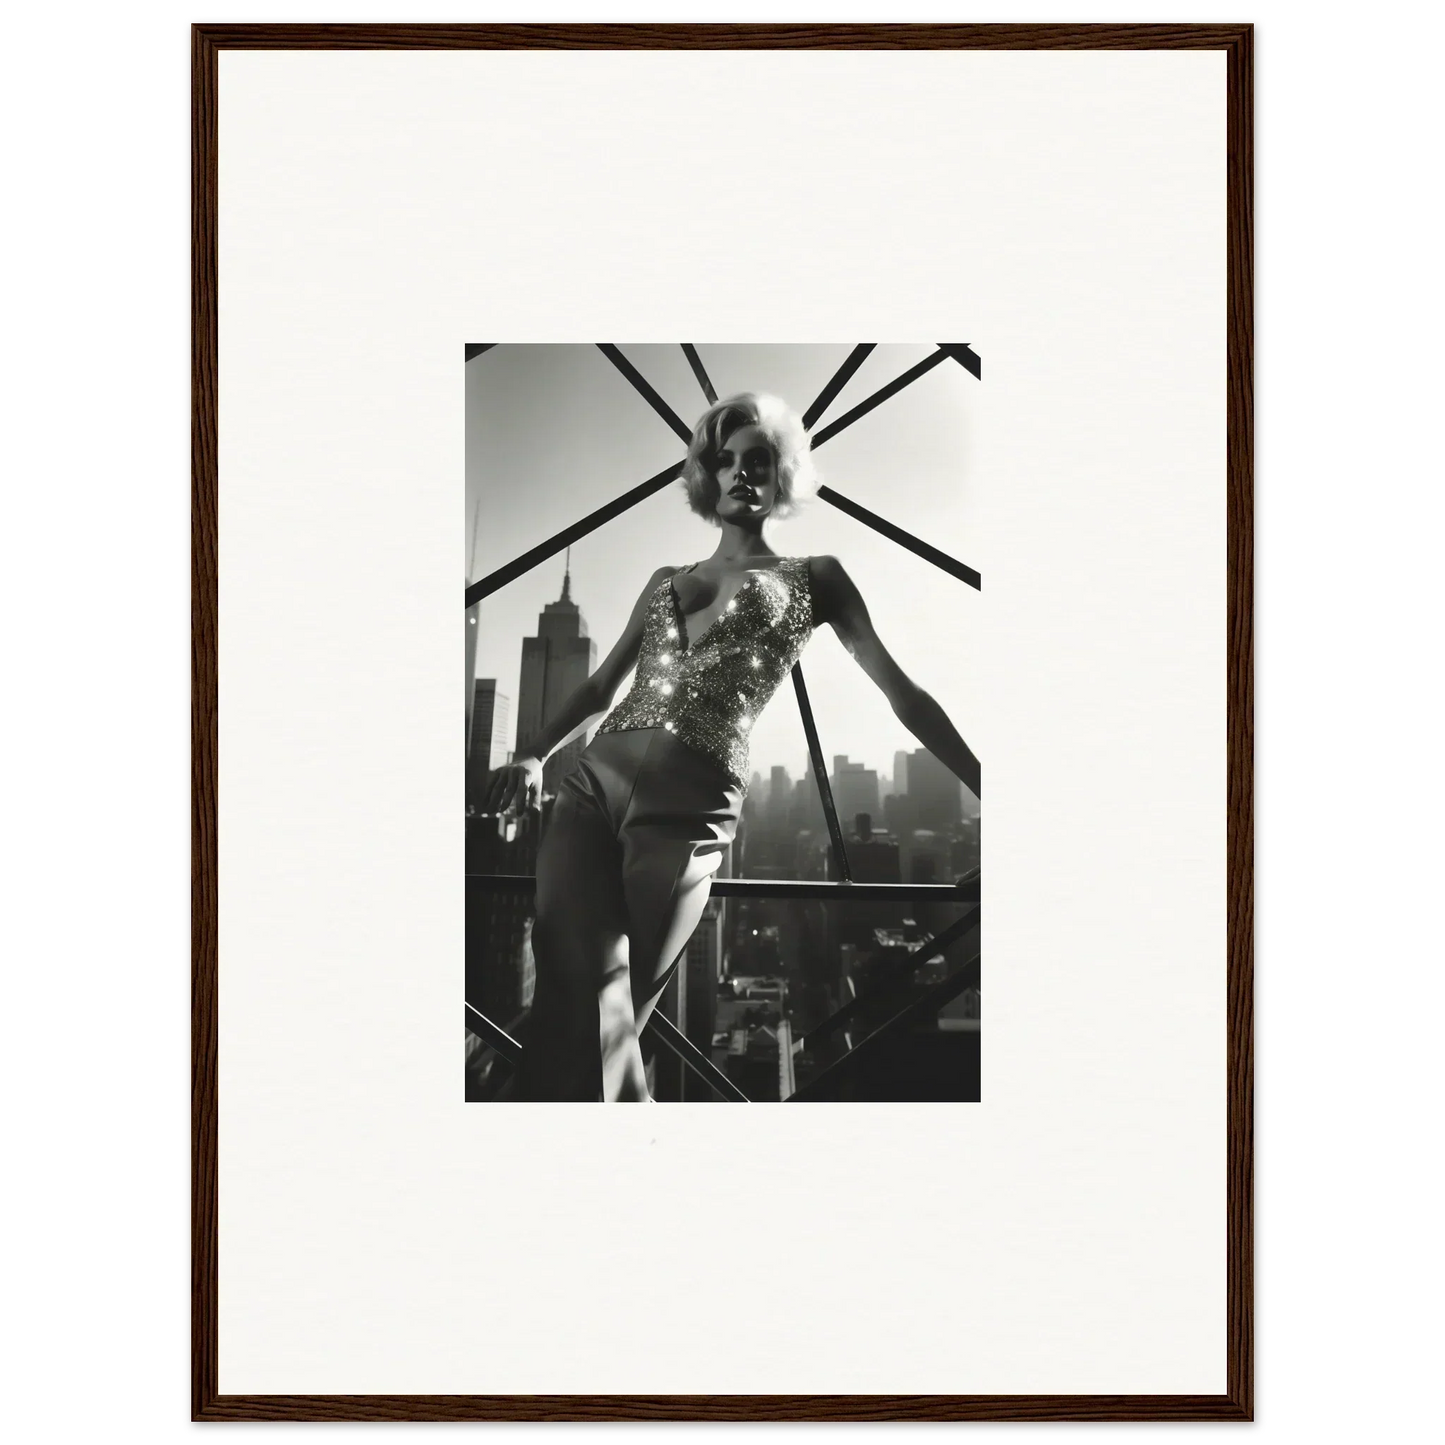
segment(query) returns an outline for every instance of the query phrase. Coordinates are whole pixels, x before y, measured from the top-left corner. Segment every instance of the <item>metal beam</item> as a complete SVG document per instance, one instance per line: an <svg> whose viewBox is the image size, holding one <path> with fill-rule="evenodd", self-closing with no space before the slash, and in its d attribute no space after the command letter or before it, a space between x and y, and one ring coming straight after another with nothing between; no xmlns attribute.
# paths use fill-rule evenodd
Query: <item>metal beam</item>
<svg viewBox="0 0 1445 1445"><path fill-rule="evenodd" d="M723 1097L735 1102L750 1102L746 1095L681 1033L664 1015L654 1012L644 1033L651 1029L656 1041L671 1052ZM519 1042L473 1005L465 1003L466 1028L479 1037L515 1067L520 1064L523 1048Z"/></svg>
<svg viewBox="0 0 1445 1445"><path fill-rule="evenodd" d="M949 358L949 352L937 350L922 361L877 391L835 421L813 434L811 444L814 450L942 362Z"/></svg>
<svg viewBox="0 0 1445 1445"><path fill-rule="evenodd" d="M465 589L465 604L468 608L573 543L660 490L680 475L685 462L681 460ZM821 498L897 543L975 587L981 586L979 573L825 485L818 490ZM823 443L949 356L973 370L966 358L978 359L966 344L938 343L940 349L813 436L813 447ZM692 433L613 344L597 344L682 439L690 444ZM805 415L805 423L817 416L857 368L874 344L857 346Z"/></svg>
<svg viewBox="0 0 1445 1445"><path fill-rule="evenodd" d="M683 461L678 462L588 515L514 560L466 588L466 606L470 607L480 600L501 588L597 528L654 494L673 481L682 473Z"/></svg>
<svg viewBox="0 0 1445 1445"><path fill-rule="evenodd" d="M718 399L716 391L711 382L695 347L690 344L682 344L682 349L704 393L709 405L715 404Z"/></svg>
<svg viewBox="0 0 1445 1445"><path fill-rule="evenodd" d="M819 486L817 495L838 509L855 518L884 536L977 589L981 589L981 576L979 572L911 534L839 493L827 485Z"/></svg>
<svg viewBox="0 0 1445 1445"><path fill-rule="evenodd" d="M733 878L714 880L711 891L715 897L743 897L847 902L878 901L953 903L966 904L978 901L979 885L976 878L958 885L940 884L899 884L848 881L777 880Z"/></svg>
<svg viewBox="0 0 1445 1445"><path fill-rule="evenodd" d="M655 1010L643 1032L652 1034L656 1042L666 1048L719 1095L732 1102L752 1102L749 1098L696 1047L666 1016Z"/></svg>
<svg viewBox="0 0 1445 1445"><path fill-rule="evenodd" d="M937 343L937 345L977 378L981 380L981 359L968 343Z"/></svg>
<svg viewBox="0 0 1445 1445"><path fill-rule="evenodd" d="M810 428L822 414L875 347L877 343L857 344L803 415L802 420L805 428Z"/></svg>
<svg viewBox="0 0 1445 1445"><path fill-rule="evenodd" d="M855 1068L860 1058L871 1057L897 1034L917 1021L934 1013L967 987L974 985L978 978L979 955L977 951L957 970L899 1011L880 1027L790 1097L790 1101L809 1101L824 1093Z"/></svg>
<svg viewBox="0 0 1445 1445"><path fill-rule="evenodd" d="M906 982L922 963L951 947L979 927L979 907L975 905L959 918L932 937L919 944L900 965L896 975L880 990L855 997L804 1035L800 1041L805 1049L830 1036L849 1023L870 1004L896 986Z"/></svg>
<svg viewBox="0 0 1445 1445"><path fill-rule="evenodd" d="M493 1021L470 1003L465 1003L466 1028L479 1037L514 1066L520 1063L523 1050L519 1042Z"/></svg>
<svg viewBox="0 0 1445 1445"><path fill-rule="evenodd" d="M971 875L954 884L918 884L736 878L714 879L711 885L711 897L726 897L849 902L900 902L920 901L966 905L979 902L979 877ZM535 876L519 874L467 874L466 881L468 887L485 894L532 894L535 890Z"/></svg>
<svg viewBox="0 0 1445 1445"><path fill-rule="evenodd" d="M800 663L795 663L792 669L792 676L815 775L828 828L833 851L842 882L851 884L851 872L837 814Z"/></svg>
<svg viewBox="0 0 1445 1445"><path fill-rule="evenodd" d="M680 437L686 446L691 444L693 430L685 424L626 357L616 345L597 343L598 347L658 414Z"/></svg>

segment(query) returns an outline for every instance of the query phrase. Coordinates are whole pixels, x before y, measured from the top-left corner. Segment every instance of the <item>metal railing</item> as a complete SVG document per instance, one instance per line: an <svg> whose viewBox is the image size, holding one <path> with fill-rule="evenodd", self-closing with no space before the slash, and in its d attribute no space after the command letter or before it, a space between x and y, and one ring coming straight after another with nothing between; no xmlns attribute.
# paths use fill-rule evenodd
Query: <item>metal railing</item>
<svg viewBox="0 0 1445 1445"><path fill-rule="evenodd" d="M854 999L804 1037L805 1047L846 1027L861 1008L902 993L900 986L920 965L956 943L966 940L970 948L963 964L898 1008L881 1024L789 1097L789 1101L806 1101L822 1097L853 1073L861 1062L875 1057L892 1039L936 1013L968 987L977 987L979 967L979 909L974 910L912 953L902 976L891 979L873 993Z"/></svg>
<svg viewBox="0 0 1445 1445"><path fill-rule="evenodd" d="M866 1006L895 998L920 966L964 941L972 948L963 964L894 1011L888 1018L807 1083L788 1096L788 1100L806 1100L823 1095L851 1072L859 1060L872 1057L896 1035L941 1008L966 988L977 984L979 909L975 904L961 918L914 946L899 969L877 989L850 1001L809 1031L792 1047L797 1051L816 1048L819 1042L847 1028ZM670 1053L725 1101L750 1102L744 1092L663 1014L655 1009L641 1035ZM521 1042L469 1002L465 1005L466 1026L515 1068L520 1065L524 1047ZM935 887L934 893L952 891Z"/></svg>
<svg viewBox="0 0 1445 1445"><path fill-rule="evenodd" d="M847 883L819 880L785 880L742 878L713 878L709 896L788 900L844 899L851 902L920 901L967 904L979 903L979 879L974 873L953 884L851 882ZM468 890L486 893L527 894L535 891L535 876L528 874L492 874L470 873L466 876Z"/></svg>
<svg viewBox="0 0 1445 1445"><path fill-rule="evenodd" d="M714 897L929 900L978 904L977 880L961 885L854 883L800 662L791 672L839 881L718 879L711 885ZM684 462L680 460L465 588L465 606L468 611L489 595L667 486L681 474ZM812 448L823 445L945 360L951 359L981 379L981 360L967 343L936 343L937 350L812 435ZM819 498L972 587L981 588L979 572L826 485L819 488ZM724 1098L745 1102L739 1089L664 1016L654 1011L646 1032ZM934 995L940 1007L969 984L966 980L947 993L952 976L929 990L791 1098L809 1097L866 1045L876 1050L879 1037L906 1025ZM692 432L615 344L597 343L599 349L684 444L690 444ZM875 347L870 343L856 345L803 414L803 424L811 429ZM521 1056L521 1044L468 1002L468 1027L515 1066ZM491 892L522 893L535 889L535 879L527 875L468 874L468 888ZM709 404L718 397L695 346L683 343L682 350ZM956 942L955 924L915 950L918 963ZM495 347L496 342L466 345L467 361ZM806 1036L815 1039L834 1022L829 1019Z"/></svg>

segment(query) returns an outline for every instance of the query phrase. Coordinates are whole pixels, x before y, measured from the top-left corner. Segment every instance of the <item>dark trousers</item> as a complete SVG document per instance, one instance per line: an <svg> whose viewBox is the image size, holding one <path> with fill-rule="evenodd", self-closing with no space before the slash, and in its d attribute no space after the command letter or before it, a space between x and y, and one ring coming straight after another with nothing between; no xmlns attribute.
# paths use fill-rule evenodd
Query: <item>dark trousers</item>
<svg viewBox="0 0 1445 1445"><path fill-rule="evenodd" d="M660 727L599 734L560 785L537 861L536 917L531 937L537 977L519 1090L525 1100L644 1101L648 1096L637 1038L701 916L716 872L735 833L744 790L709 759Z"/></svg>

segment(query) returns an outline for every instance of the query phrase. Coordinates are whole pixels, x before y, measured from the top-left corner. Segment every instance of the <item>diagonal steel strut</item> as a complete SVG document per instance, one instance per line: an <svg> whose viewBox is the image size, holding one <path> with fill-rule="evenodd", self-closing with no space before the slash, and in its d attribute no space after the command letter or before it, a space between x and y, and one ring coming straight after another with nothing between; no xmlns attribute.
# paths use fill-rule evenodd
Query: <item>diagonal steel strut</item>
<svg viewBox="0 0 1445 1445"><path fill-rule="evenodd" d="M466 588L466 607L471 606L618 515L657 492L682 473L681 461L651 478ZM977 588L981 585L979 572L825 485L817 493L822 499L943 570ZM966 344L940 343L938 350L814 435L812 445L821 445L950 356L978 375L968 359L979 360ZM598 344L599 348L679 436L690 442L691 432L614 344ZM851 375L874 345L857 346L805 415L816 417Z"/></svg>

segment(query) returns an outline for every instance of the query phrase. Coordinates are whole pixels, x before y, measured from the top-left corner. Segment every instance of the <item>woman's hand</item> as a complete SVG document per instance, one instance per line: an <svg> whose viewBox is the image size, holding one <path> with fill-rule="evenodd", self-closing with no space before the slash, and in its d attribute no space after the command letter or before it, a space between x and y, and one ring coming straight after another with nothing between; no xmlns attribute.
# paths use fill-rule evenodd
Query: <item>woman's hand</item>
<svg viewBox="0 0 1445 1445"><path fill-rule="evenodd" d="M540 807L543 772L543 763L533 755L522 755L494 771L488 785L483 811L490 813L520 813Z"/></svg>

